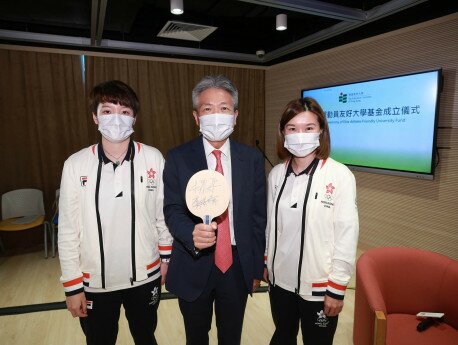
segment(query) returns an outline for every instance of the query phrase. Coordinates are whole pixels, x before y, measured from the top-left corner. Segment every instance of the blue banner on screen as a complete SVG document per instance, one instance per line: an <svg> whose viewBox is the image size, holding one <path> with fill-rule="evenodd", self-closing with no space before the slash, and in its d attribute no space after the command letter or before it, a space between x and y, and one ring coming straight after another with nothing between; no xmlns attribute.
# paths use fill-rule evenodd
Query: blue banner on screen
<svg viewBox="0 0 458 345"><path fill-rule="evenodd" d="M345 164L353 166L372 168L398 172L429 175L433 175L433 157L435 145L436 115L438 107L438 98L441 70L431 71L349 84L306 90L302 90L302 97L314 97L322 107L325 113L329 124L331 136L331 157Z"/></svg>

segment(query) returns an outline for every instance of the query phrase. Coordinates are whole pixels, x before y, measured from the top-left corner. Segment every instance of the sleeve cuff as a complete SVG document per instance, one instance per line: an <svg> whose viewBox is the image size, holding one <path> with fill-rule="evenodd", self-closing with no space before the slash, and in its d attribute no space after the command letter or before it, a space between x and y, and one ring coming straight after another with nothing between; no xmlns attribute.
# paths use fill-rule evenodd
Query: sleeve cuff
<svg viewBox="0 0 458 345"><path fill-rule="evenodd" d="M172 247L171 243L170 245L159 245L159 254L162 262L169 262L171 255Z"/></svg>
<svg viewBox="0 0 458 345"><path fill-rule="evenodd" d="M64 291L66 296L71 296L79 293L84 291L83 284L83 276L71 280L63 283Z"/></svg>
<svg viewBox="0 0 458 345"><path fill-rule="evenodd" d="M68 292L64 291L65 292L65 296L67 297L79 294L80 293L84 292L84 289L82 288Z"/></svg>
<svg viewBox="0 0 458 345"><path fill-rule="evenodd" d="M336 283L330 280L329 279L326 290L326 295L327 295L335 299L342 300L344 299L345 293L347 286Z"/></svg>

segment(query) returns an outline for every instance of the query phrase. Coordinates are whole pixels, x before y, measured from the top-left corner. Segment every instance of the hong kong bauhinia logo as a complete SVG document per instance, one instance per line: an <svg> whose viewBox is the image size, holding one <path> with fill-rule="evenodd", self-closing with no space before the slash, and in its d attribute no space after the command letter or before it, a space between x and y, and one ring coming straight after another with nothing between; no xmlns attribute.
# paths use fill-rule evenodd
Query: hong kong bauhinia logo
<svg viewBox="0 0 458 345"><path fill-rule="evenodd" d="M148 177L148 179L154 179L155 177L156 171L153 170L153 168L151 168L147 171Z"/></svg>
<svg viewBox="0 0 458 345"><path fill-rule="evenodd" d="M333 194L333 192L335 188L332 184L333 183L328 183L330 184L326 185L326 194Z"/></svg>
<svg viewBox="0 0 458 345"><path fill-rule="evenodd" d="M324 195L324 199L331 204L327 204L332 206L333 198L333 193L335 189L335 188L332 184L332 182L331 182L325 186L326 190L325 194Z"/></svg>
<svg viewBox="0 0 458 345"><path fill-rule="evenodd" d="M329 321L324 313L324 311L322 310L319 312L317 312L317 321L314 323L319 327L327 327L327 326L329 323Z"/></svg>
<svg viewBox="0 0 458 345"><path fill-rule="evenodd" d="M159 293L158 293L159 291L157 285L156 288L155 286L151 292L152 296L151 295L151 300L149 304L149 305L153 305L157 303L159 299Z"/></svg>
<svg viewBox="0 0 458 345"><path fill-rule="evenodd" d="M156 177L157 171L156 171L152 168L150 168L150 169L146 171L147 175L147 181L146 186L148 191L154 191L156 188Z"/></svg>

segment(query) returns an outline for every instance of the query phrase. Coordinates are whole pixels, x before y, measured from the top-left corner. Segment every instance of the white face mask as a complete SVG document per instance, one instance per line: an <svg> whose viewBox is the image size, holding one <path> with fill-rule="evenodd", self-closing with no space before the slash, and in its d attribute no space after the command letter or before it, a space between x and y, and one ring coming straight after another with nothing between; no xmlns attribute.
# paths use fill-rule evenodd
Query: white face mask
<svg viewBox="0 0 458 345"><path fill-rule="evenodd" d="M313 152L316 148L320 146L319 139L320 133L313 133L307 132L309 133L297 133L285 135L285 139L284 146L290 153L297 157L304 157Z"/></svg>
<svg viewBox="0 0 458 345"><path fill-rule="evenodd" d="M233 132L235 120L235 115L228 114L224 114L216 113L217 114L203 115L199 117L200 131L205 138L210 141L221 141L226 139Z"/></svg>
<svg viewBox="0 0 458 345"><path fill-rule="evenodd" d="M100 131L104 138L111 142L116 143L122 142L128 138L134 132L133 129L134 117L126 115L116 114L109 114L105 115L98 115L97 117L99 126L98 129Z"/></svg>

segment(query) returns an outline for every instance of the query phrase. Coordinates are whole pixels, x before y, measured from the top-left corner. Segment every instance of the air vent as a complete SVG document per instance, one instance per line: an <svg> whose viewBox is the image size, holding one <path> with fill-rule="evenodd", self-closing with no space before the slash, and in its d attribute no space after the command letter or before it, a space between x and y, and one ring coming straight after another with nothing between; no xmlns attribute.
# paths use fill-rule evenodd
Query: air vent
<svg viewBox="0 0 458 345"><path fill-rule="evenodd" d="M168 21L157 36L160 37L177 39L186 40L197 41L201 41L211 34L211 33L217 29L217 27L207 26L203 25L180 22L174 21Z"/></svg>

